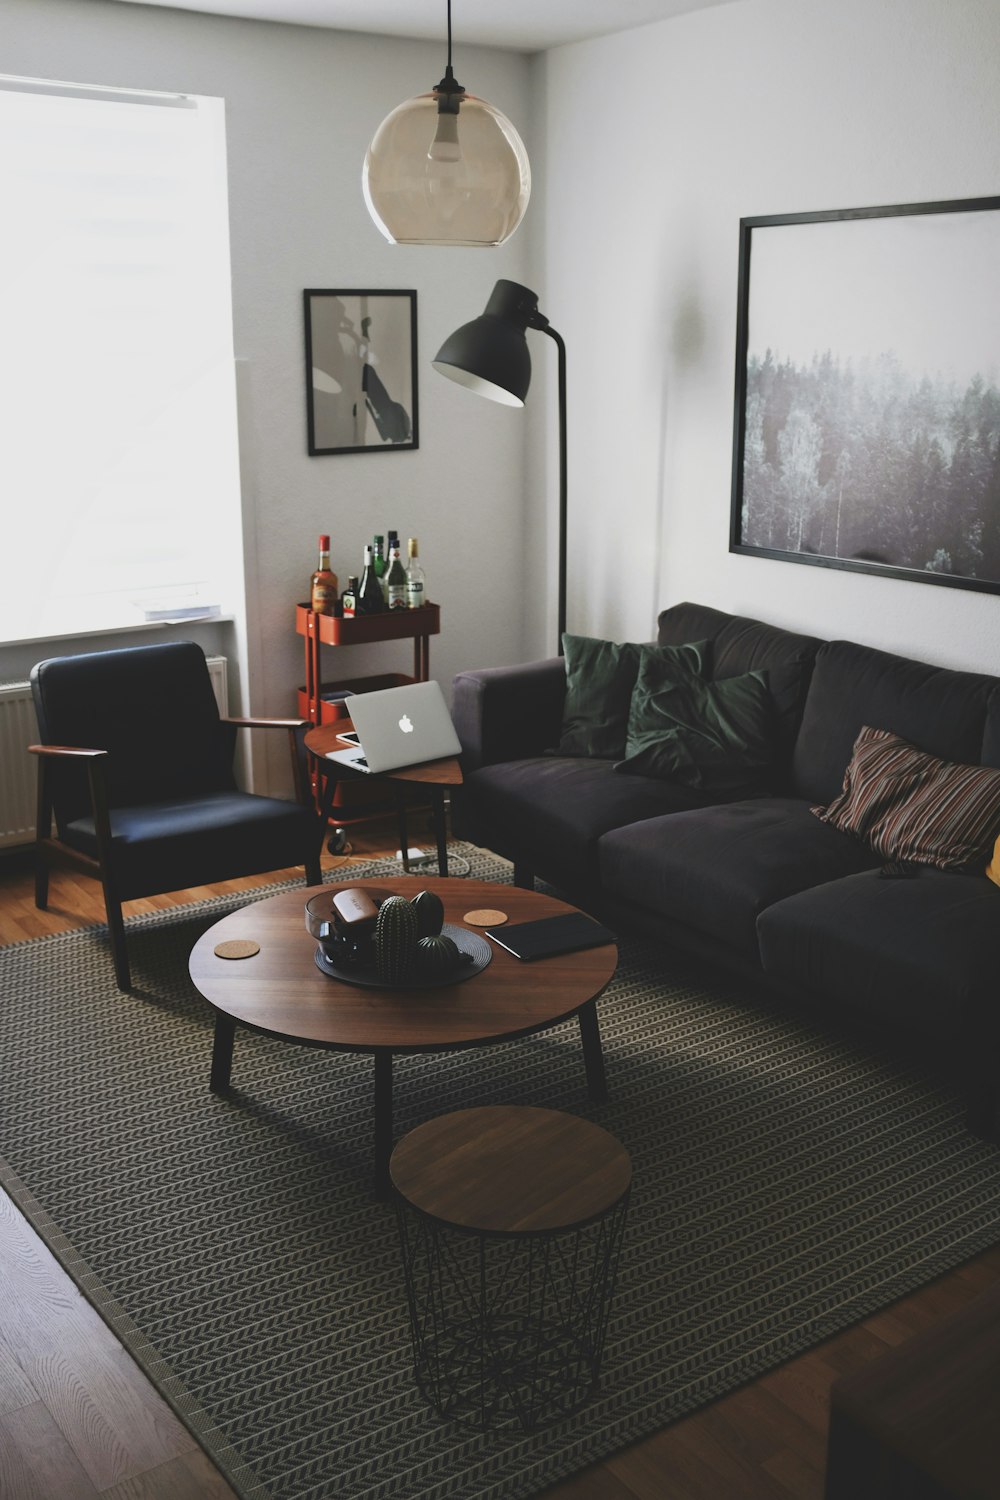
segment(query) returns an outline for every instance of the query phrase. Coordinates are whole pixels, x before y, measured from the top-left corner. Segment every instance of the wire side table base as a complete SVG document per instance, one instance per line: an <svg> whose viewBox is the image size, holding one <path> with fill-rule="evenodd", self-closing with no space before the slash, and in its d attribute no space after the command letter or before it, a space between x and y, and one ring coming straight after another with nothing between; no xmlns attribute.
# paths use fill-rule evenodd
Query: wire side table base
<svg viewBox="0 0 1000 1500"><path fill-rule="evenodd" d="M631 1189L627 1186L588 1220L539 1230L499 1230L449 1222L422 1209L397 1190L394 1194L410 1323L414 1374L420 1391L440 1416L485 1430L520 1430L528 1434L560 1420L584 1405L597 1390Z"/></svg>

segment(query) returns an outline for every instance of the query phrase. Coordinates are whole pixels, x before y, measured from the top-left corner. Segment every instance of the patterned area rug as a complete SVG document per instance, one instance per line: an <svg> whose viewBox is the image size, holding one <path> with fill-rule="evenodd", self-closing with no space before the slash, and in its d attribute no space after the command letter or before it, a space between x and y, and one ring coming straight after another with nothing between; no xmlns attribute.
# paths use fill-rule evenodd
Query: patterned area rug
<svg viewBox="0 0 1000 1500"><path fill-rule="evenodd" d="M8 1190L247 1500L461 1500L527 1496L762 1373L996 1242L1000 1228L1000 1152L967 1134L957 1100L935 1081L849 1040L704 982L648 943L622 941L619 975L599 1004L611 1094L608 1105L589 1106L576 1023L497 1048L396 1061L398 1132L440 1112L485 1103L539 1103L587 1115L613 1131L633 1154L635 1184L600 1395L579 1414L534 1437L486 1437L435 1418L414 1390L393 1211L370 1197L372 1062L238 1034L232 1101L208 1094L212 1016L187 979L187 955L198 933L245 899L224 898L129 923L130 953L140 994L117 992L101 927L16 944L2 951L0 1145ZM509 880L509 866L469 846L454 846L475 878ZM395 865L374 863L363 874L388 874Z"/></svg>

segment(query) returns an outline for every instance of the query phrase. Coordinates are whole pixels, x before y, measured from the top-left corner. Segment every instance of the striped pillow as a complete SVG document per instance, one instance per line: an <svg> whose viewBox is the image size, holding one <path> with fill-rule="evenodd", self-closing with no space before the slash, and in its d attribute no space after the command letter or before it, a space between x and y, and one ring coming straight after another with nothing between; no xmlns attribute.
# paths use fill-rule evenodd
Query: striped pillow
<svg viewBox="0 0 1000 1500"><path fill-rule="evenodd" d="M833 826L862 839L876 854L888 860L926 864L947 870L975 869L980 874L1000 831L1000 770L945 762L916 748L893 733L865 726L856 739L841 793L827 808L813 807L813 813Z"/></svg>

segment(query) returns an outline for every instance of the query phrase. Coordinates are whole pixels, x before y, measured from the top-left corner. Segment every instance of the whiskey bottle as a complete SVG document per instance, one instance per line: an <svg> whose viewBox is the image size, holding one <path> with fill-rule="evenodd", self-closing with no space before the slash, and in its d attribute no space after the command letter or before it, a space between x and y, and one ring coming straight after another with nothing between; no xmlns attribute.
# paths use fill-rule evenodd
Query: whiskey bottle
<svg viewBox="0 0 1000 1500"><path fill-rule="evenodd" d="M310 589L310 608L314 613L330 615L334 614L338 596L338 576L330 570L330 537L322 534L319 538L319 557L318 566L311 576Z"/></svg>

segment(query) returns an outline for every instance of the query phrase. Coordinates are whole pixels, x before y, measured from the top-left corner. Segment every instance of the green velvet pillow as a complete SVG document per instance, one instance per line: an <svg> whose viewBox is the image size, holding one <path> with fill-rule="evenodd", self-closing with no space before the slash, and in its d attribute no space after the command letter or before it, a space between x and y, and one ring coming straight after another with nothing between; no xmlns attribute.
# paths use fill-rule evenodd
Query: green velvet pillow
<svg viewBox="0 0 1000 1500"><path fill-rule="evenodd" d="M642 653L631 702L625 756L614 768L618 772L656 777L705 791L761 790L765 783L775 755L775 728L766 672L759 671L716 681L706 681L692 675L682 678L662 666L653 656Z"/></svg>
<svg viewBox="0 0 1000 1500"><path fill-rule="evenodd" d="M558 755L618 759L626 753L626 741L631 702L642 653L648 653L662 663L663 669L678 678L705 674L709 641L678 646L656 647L619 643L565 633L562 638L566 669L566 690Z"/></svg>

